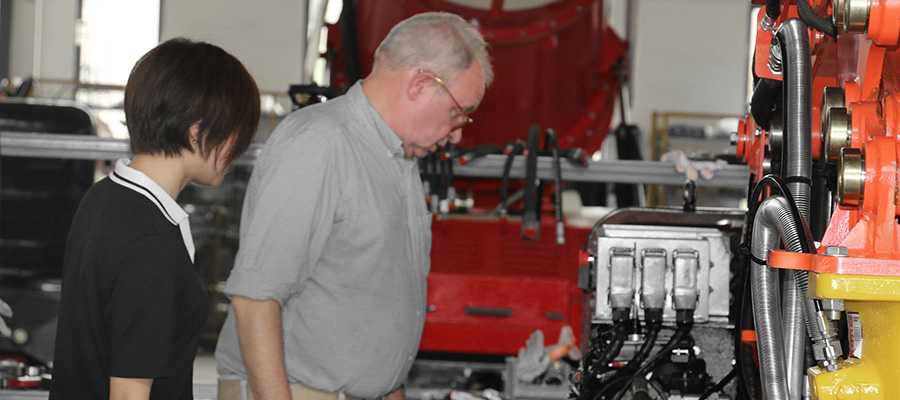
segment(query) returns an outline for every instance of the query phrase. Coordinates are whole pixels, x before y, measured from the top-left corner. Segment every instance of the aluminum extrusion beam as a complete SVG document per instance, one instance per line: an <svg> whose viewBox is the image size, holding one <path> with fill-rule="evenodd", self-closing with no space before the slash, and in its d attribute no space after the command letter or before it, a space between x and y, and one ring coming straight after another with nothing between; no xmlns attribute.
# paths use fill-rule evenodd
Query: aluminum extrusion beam
<svg viewBox="0 0 900 400"><path fill-rule="evenodd" d="M98 160L112 160L130 156L128 140L92 136L19 132L0 132L0 156ZM561 163L563 181L623 183L671 186L682 186L685 180L684 173L676 170L675 163L654 161L616 160L589 161L586 168L564 160ZM466 165L454 165L454 175L460 177L489 178L502 179L503 165L507 157L503 155L489 155L469 161ZM696 183L698 187L733 189L746 189L749 175L749 167L742 165L728 165L714 173L711 179L698 179ZM248 150L235 161L237 165L253 165L264 144L254 142ZM538 179L554 180L551 156L538 158ZM510 173L510 179L525 179L525 156L515 156Z"/></svg>
<svg viewBox="0 0 900 400"><path fill-rule="evenodd" d="M670 186L683 186L685 179L684 173L677 171L674 162L623 160L611 160L589 161L587 168L562 160L562 181L625 183ZM742 165L728 165L722 169L714 172L713 177L709 180L701 178L696 181L697 187L732 189L747 189L749 175L749 167ZM502 178L503 164L507 156L501 155L489 155L484 157L469 161L465 166L454 165L453 174L459 177ZM551 157L539 157L537 178L550 181L554 179ZM516 179L525 179L525 156L515 156L509 178Z"/></svg>
<svg viewBox="0 0 900 400"><path fill-rule="evenodd" d="M125 139L120 139L83 135L54 134L22 132L0 132L0 156L9 157L26 157L87 160L115 160L119 158L131 156L129 141ZM235 161L236 165L253 165L263 144L253 143L250 148Z"/></svg>

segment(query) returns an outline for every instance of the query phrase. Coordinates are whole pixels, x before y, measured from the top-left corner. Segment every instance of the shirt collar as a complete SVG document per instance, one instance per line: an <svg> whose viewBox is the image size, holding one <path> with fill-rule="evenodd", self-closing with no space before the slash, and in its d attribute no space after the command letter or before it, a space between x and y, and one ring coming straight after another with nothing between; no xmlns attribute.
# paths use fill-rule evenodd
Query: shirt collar
<svg viewBox="0 0 900 400"><path fill-rule="evenodd" d="M166 191L154 181L143 173L128 166L132 162L125 157L117 161L115 169L109 176L112 181L122 186L132 190L144 196L157 206L162 215L171 223L179 228L186 250L193 263L195 251L188 215Z"/></svg>
<svg viewBox="0 0 900 400"><path fill-rule="evenodd" d="M362 118L370 122L374 127L378 137L390 155L404 157L405 153L402 146L402 141L399 137L387 124L383 118L369 101L361 85L362 81L360 80L349 89L346 95L350 99L353 106L362 111Z"/></svg>
<svg viewBox="0 0 900 400"><path fill-rule="evenodd" d="M126 158L122 158L117 161L115 169L110 175L112 181L132 190L146 197L157 206L161 213L168 221L174 225L178 225L188 218L188 215L166 191L154 181L143 173L130 167L129 165L131 161Z"/></svg>

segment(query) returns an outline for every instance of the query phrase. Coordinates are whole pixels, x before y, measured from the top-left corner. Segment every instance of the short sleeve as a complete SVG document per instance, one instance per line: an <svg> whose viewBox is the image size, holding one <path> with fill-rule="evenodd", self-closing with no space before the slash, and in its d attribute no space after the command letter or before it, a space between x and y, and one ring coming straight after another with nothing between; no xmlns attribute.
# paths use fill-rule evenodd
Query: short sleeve
<svg viewBox="0 0 900 400"><path fill-rule="evenodd" d="M290 136L274 143L255 170L250 182L241 220L240 247L225 289L227 295L238 295L256 300L276 300L282 305L303 286L318 262L333 224L336 206L339 199L339 175L336 171L337 156L335 133L308 129L302 133L281 132ZM283 129L301 129L296 125L284 124Z"/></svg>
<svg viewBox="0 0 900 400"><path fill-rule="evenodd" d="M116 257L117 261L110 272L112 289L104 316L109 344L110 376L129 378L161 378L171 376L173 370L174 330L180 328L175 326L174 309L176 305L177 274L175 269L179 265L174 260L174 255L167 252L162 236L147 236L124 247Z"/></svg>

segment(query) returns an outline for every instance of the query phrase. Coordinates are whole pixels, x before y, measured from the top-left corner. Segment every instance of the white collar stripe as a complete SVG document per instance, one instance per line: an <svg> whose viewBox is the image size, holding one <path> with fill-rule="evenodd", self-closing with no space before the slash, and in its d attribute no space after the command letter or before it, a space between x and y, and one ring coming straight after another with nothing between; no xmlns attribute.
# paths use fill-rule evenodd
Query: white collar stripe
<svg viewBox="0 0 900 400"><path fill-rule="evenodd" d="M130 161L126 157L117 161L115 169L109 176L112 181L120 185L144 196L157 206L162 216L172 224L179 227L185 247L193 263L195 250L188 215L174 199L158 184L142 172L129 167Z"/></svg>
<svg viewBox="0 0 900 400"><path fill-rule="evenodd" d="M160 200L147 188L123 177L114 171L113 171L111 175L112 180L117 183L143 195L152 201L156 205L167 220L174 225L178 225L178 224L165 208Z"/></svg>

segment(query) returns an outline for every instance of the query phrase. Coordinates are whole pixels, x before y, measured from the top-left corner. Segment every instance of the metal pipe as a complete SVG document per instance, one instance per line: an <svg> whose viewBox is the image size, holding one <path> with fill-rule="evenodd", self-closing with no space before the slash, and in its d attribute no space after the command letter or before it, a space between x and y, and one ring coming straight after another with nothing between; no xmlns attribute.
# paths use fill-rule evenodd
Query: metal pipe
<svg viewBox="0 0 900 400"><path fill-rule="evenodd" d="M782 288L782 310L784 335L783 340L785 349L786 375L791 400L800 400L801 391L797 389L802 387L804 379L805 365L805 354L807 337L807 332L805 328L805 316L804 309L806 305L805 293L798 288L796 276L792 273L787 273L784 277Z"/></svg>
<svg viewBox="0 0 900 400"><path fill-rule="evenodd" d="M811 73L810 48L807 25L800 19L792 18L784 22L776 33L781 55L784 84L785 108L783 163L784 178L805 223L809 222L812 167L811 94ZM784 287L784 343L790 346L785 349L786 375L792 400L800 399L804 371L805 331L811 338L815 337L815 332L804 328L804 321L807 325L815 318L808 311L816 306L813 300L806 297L806 271L798 271L787 278ZM792 233L781 237L799 244L800 237L796 225ZM788 213L783 215L782 226L794 226ZM791 248L785 244L789 251L800 251Z"/></svg>
<svg viewBox="0 0 900 400"><path fill-rule="evenodd" d="M807 25L801 20L794 17L782 23L776 35L782 54L785 102L784 125L785 137L784 170L784 178L804 219L808 222L810 211L810 197L812 162L812 142L811 119L812 112L811 95L811 75L810 48Z"/></svg>
<svg viewBox="0 0 900 400"><path fill-rule="evenodd" d="M791 393L800 393L799 382L787 377L788 363L785 354L785 336L782 325L782 316L779 292L779 271L756 261L766 259L769 251L777 246L779 235L786 249L797 252L802 250L798 228L793 220L789 203L781 196L768 197L760 206L754 220L751 254L756 258L751 264L751 286L754 309L754 320L756 325L759 350L760 367L764 396L768 400L784 400L792 398ZM799 386L790 387L789 382Z"/></svg>

